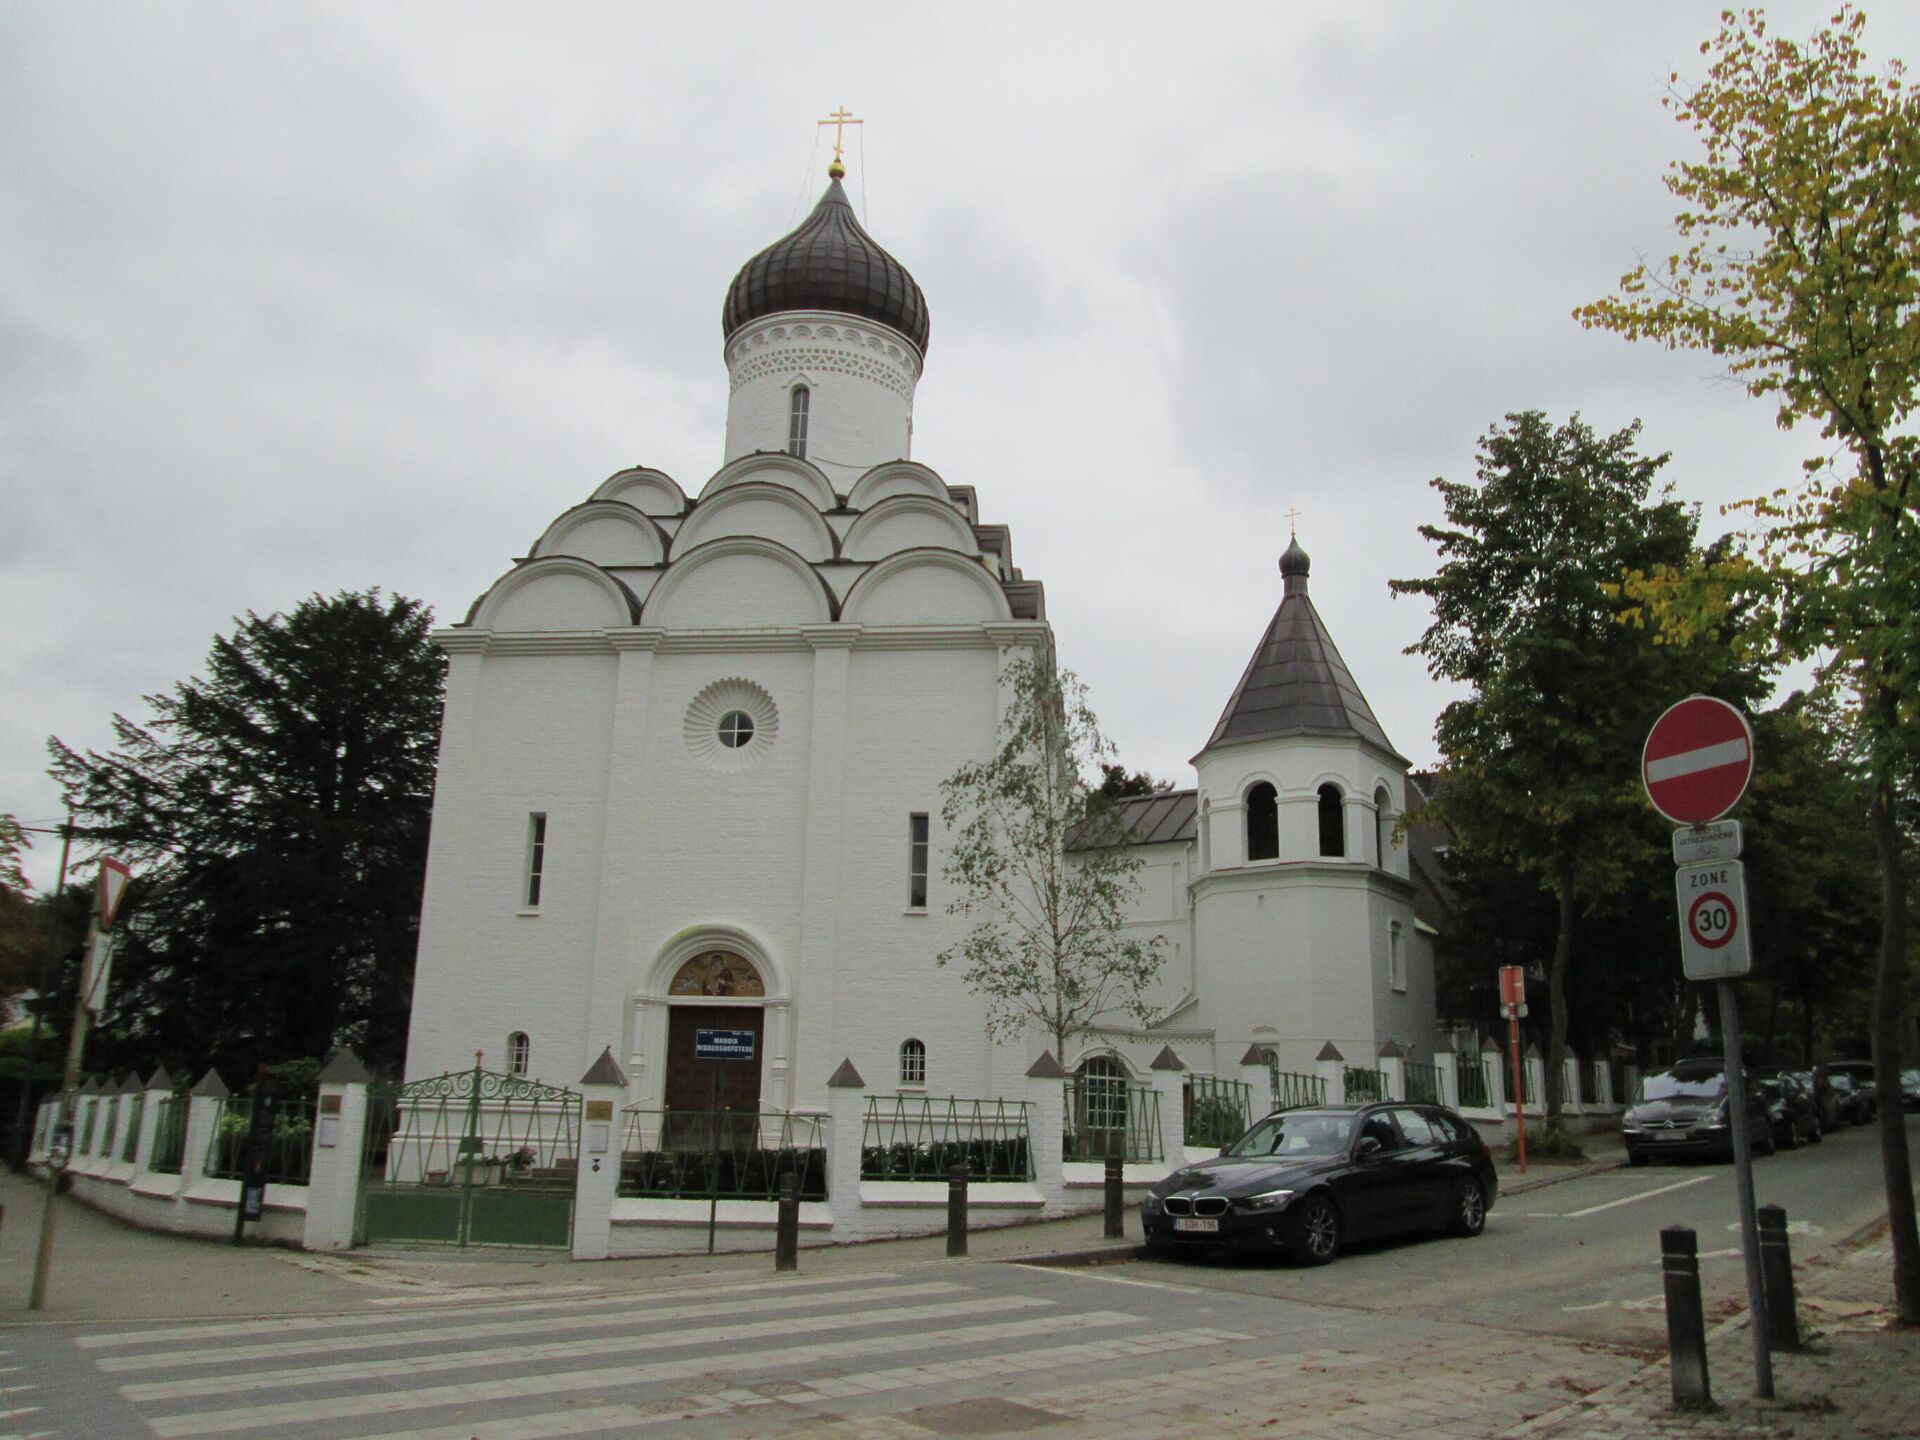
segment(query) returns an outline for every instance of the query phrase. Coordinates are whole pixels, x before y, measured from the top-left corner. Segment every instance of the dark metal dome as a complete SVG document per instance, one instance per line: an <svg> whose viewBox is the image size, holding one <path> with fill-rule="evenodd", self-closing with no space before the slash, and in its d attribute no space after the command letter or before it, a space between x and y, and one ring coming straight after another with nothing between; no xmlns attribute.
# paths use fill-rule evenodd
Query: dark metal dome
<svg viewBox="0 0 1920 1440"><path fill-rule="evenodd" d="M728 338L747 323L774 313L802 310L828 311L865 318L893 328L911 340L924 359L929 333L929 316L923 292L905 268L867 235L857 220L838 178L834 178L811 214L798 228L749 260L732 280L723 309L723 335Z"/></svg>

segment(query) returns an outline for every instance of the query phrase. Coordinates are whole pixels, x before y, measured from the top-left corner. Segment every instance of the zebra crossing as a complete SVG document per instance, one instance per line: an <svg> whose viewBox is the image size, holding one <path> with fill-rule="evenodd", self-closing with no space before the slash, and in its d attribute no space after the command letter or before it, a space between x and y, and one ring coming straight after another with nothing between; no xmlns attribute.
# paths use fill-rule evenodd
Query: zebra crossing
<svg viewBox="0 0 1920 1440"><path fill-rule="evenodd" d="M646 1292L569 1293L549 1298L493 1298L333 1315L132 1327L63 1336L64 1393L90 1403L57 1433L98 1437L311 1437L320 1440L514 1440L648 1432L649 1427L695 1425L703 1435L768 1434L795 1427L898 1437L941 1433L942 1425L912 1419L930 1407L1017 1404L1021 1394L1093 1380L1148 1379L1173 1364L1206 1365L1256 1336L1214 1321L1212 1299L1162 1286L1120 1287L1027 1267L969 1266L737 1281L704 1280Z"/></svg>

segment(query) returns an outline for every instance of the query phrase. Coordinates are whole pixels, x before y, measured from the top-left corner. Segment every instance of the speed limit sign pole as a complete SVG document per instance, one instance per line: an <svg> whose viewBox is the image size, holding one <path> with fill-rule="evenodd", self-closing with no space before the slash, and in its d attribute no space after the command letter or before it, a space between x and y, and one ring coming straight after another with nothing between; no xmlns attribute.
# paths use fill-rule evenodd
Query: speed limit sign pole
<svg viewBox="0 0 1920 1440"><path fill-rule="evenodd" d="M1753 736L1744 714L1726 701L1694 695L1669 708L1654 725L1643 750L1643 782L1654 807L1681 828L1673 836L1677 903L1684 977L1715 984L1719 999L1729 1118L1732 1128L1737 1190L1750 1311L1756 1397L1771 1398L1774 1393L1758 1235L1736 981L1751 971L1751 952L1740 824L1723 818L1744 796L1753 768Z"/></svg>

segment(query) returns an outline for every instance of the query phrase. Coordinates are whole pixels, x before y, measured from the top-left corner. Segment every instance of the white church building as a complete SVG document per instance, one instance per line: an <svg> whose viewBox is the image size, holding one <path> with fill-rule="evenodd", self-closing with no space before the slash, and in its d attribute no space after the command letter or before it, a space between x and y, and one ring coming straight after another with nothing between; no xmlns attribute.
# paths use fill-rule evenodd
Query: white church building
<svg viewBox="0 0 1920 1440"><path fill-rule="evenodd" d="M639 1107L704 1109L710 1070L692 1058L696 1028L754 1031L757 1063L727 1066L723 1105L819 1110L833 1071L849 1058L873 1090L984 1097L1016 1092L1046 1041L989 1043L982 1002L934 958L965 933L943 876L942 780L996 749L1003 669L1022 654L1053 655L1042 586L1018 569L1010 536L970 485L950 483L911 455L913 401L928 350L929 310L914 278L857 224L835 169L831 185L801 226L747 262L728 289L722 319L729 394L723 464L692 493L657 469L622 469L562 515L438 642L450 663L406 1073L420 1078L474 1063L570 1086L608 1048ZM1250 1050L1270 1052L1282 1071L1310 1071L1328 1047L1367 1067L1383 1052L1431 1062L1436 1041L1431 910L1392 828L1409 803L1408 767L1374 718L1308 595L1309 560L1296 541L1282 557L1279 605L1195 760L1197 785L1124 802L1142 867L1130 926L1165 940L1154 1023L1082 1035L1063 1063L1139 1079L1167 1048L1195 1075L1235 1076Z"/></svg>

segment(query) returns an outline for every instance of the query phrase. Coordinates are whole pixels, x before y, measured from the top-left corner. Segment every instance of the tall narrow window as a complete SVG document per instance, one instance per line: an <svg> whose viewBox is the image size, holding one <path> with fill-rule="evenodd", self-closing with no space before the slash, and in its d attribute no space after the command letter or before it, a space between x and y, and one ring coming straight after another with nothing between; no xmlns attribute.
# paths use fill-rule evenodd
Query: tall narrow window
<svg viewBox="0 0 1920 1440"><path fill-rule="evenodd" d="M1403 930L1399 921L1390 923L1389 932L1389 977L1391 989L1403 993L1407 987L1404 953L1402 943Z"/></svg>
<svg viewBox="0 0 1920 1440"><path fill-rule="evenodd" d="M1254 785L1247 793L1246 808L1247 860L1269 860L1278 858L1278 830L1277 795L1274 785L1264 782Z"/></svg>
<svg viewBox="0 0 1920 1440"><path fill-rule="evenodd" d="M1383 870L1387 867L1387 857L1392 844L1391 800L1385 786L1376 788L1374 796L1376 842L1376 865Z"/></svg>
<svg viewBox="0 0 1920 1440"><path fill-rule="evenodd" d="M1340 857L1346 854L1344 802L1340 788L1330 783L1320 786L1318 793L1319 847L1322 857Z"/></svg>
<svg viewBox="0 0 1920 1440"><path fill-rule="evenodd" d="M806 385L795 385L790 395L789 453L799 458L806 458L810 407L810 391Z"/></svg>
<svg viewBox="0 0 1920 1440"><path fill-rule="evenodd" d="M925 813L912 813L910 817L909 856L909 909L921 910L926 908L928 891L929 833L929 816Z"/></svg>
<svg viewBox="0 0 1920 1440"><path fill-rule="evenodd" d="M529 815L526 880L524 902L526 909L537 909L541 902L547 829L547 815L541 811Z"/></svg>
<svg viewBox="0 0 1920 1440"><path fill-rule="evenodd" d="M525 1032L514 1031L509 1035L507 1043L508 1073L514 1075L525 1075L528 1071L530 1060L530 1038Z"/></svg>
<svg viewBox="0 0 1920 1440"><path fill-rule="evenodd" d="M899 1083L904 1086L924 1086L926 1078L926 1048L923 1042L917 1039L908 1039L900 1046Z"/></svg>

